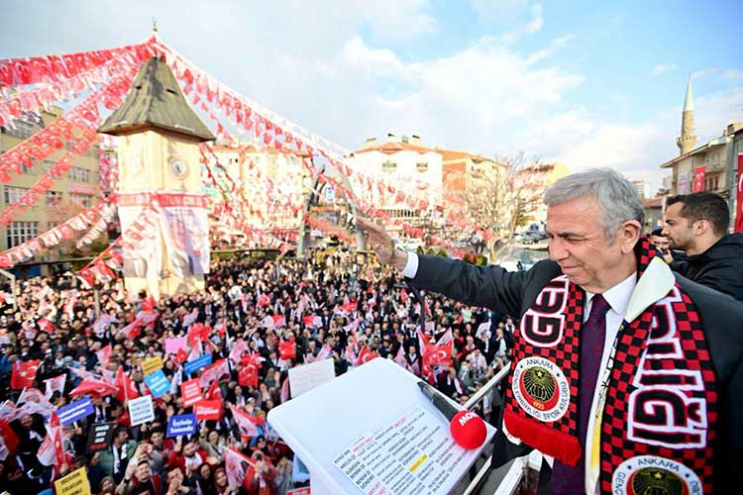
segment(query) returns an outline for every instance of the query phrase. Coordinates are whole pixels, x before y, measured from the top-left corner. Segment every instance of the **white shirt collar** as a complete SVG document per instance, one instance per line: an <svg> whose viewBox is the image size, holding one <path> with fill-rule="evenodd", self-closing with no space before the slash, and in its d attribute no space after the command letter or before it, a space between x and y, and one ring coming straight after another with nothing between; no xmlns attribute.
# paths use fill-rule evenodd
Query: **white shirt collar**
<svg viewBox="0 0 743 495"><path fill-rule="evenodd" d="M618 284L609 289L602 294L604 298L609 304L612 311L621 316L624 317L637 281L637 272L635 272ZM586 292L587 296L587 306L592 300L595 294L590 292Z"/></svg>

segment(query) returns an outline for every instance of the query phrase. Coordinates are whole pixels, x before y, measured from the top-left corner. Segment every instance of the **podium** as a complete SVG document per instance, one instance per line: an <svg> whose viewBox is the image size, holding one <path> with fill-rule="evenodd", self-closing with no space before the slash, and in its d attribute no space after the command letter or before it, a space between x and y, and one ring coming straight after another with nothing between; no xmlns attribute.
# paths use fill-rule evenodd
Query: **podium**
<svg viewBox="0 0 743 495"><path fill-rule="evenodd" d="M454 443L449 432L449 423L422 393L417 385L419 379L390 360L377 358L270 411L268 415L269 423L309 469L314 494L325 495L363 493L371 495L382 494L445 494L450 492L475 461L496 432L489 424L486 442L476 450L465 450Z"/></svg>

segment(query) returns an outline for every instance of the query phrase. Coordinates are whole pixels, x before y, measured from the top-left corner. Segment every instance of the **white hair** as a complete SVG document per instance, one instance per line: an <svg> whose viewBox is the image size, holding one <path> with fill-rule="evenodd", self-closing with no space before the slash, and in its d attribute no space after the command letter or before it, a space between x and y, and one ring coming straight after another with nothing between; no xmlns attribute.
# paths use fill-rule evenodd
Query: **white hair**
<svg viewBox="0 0 743 495"><path fill-rule="evenodd" d="M644 223L644 209L636 189L632 183L616 171L608 168L601 168L573 174L558 180L544 193L544 202L548 207L566 203L581 198L594 198L601 207L601 225L608 240L613 241L623 223L632 220L638 221L642 227Z"/></svg>

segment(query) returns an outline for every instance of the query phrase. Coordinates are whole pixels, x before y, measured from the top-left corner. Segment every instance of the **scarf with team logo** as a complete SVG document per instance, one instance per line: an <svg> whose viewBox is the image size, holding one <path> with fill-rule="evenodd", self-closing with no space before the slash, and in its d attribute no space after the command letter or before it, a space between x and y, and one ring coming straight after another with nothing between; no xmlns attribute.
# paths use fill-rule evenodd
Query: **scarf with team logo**
<svg viewBox="0 0 743 495"><path fill-rule="evenodd" d="M697 309L687 294L682 291L665 262L659 257L647 238L642 237L636 248L638 263L638 279L606 368L599 371L597 386L602 387L593 432L593 443L587 468L587 478L594 476L602 493L640 493L657 488L668 493L712 493L712 446L717 416L717 396L715 375ZM508 434L567 464L574 465L580 460L582 451L578 431L578 392L580 385L580 354L585 292L562 275L550 281L523 316L515 338L514 360L507 390L504 423Z"/></svg>

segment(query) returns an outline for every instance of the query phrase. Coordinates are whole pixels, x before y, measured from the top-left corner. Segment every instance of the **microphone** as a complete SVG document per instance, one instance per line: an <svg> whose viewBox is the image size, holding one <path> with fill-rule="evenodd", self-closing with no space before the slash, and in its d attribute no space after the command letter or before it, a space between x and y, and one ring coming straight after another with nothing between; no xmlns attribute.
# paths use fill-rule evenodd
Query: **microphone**
<svg viewBox="0 0 743 495"><path fill-rule="evenodd" d="M460 446L466 449L476 449L483 445L486 439L487 429L483 420L474 412L467 410L460 410L455 407L443 396L435 389L423 381L418 381L417 383L423 393L433 404L436 409L443 414L450 423L450 432L455 442Z"/></svg>

